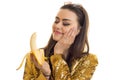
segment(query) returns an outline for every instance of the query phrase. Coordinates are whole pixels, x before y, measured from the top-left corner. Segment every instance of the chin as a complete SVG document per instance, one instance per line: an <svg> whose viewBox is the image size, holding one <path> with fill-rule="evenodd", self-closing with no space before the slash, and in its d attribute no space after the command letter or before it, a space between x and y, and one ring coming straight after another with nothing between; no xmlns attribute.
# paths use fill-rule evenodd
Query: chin
<svg viewBox="0 0 120 80"><path fill-rule="evenodd" d="M53 36L53 40L58 41L61 39L54 37Z"/></svg>
<svg viewBox="0 0 120 80"><path fill-rule="evenodd" d="M54 36L53 34L53 40L58 41L61 39L61 36Z"/></svg>

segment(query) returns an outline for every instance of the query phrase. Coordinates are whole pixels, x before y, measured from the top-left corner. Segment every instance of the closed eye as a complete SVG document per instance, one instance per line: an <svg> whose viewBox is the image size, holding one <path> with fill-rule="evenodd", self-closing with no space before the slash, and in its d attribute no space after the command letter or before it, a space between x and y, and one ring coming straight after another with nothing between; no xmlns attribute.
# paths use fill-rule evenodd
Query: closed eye
<svg viewBox="0 0 120 80"><path fill-rule="evenodd" d="M69 26L71 24L67 22L63 22L63 26Z"/></svg>

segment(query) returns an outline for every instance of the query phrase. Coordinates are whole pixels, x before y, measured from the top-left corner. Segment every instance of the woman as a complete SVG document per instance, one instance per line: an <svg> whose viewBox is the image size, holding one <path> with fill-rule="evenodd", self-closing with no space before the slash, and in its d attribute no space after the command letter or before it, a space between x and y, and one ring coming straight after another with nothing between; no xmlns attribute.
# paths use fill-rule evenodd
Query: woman
<svg viewBox="0 0 120 80"><path fill-rule="evenodd" d="M96 55L89 53L89 46L87 34L88 30L88 26L89 22L88 15L86 11L81 5L75 4L66 4L61 7L58 13L55 18L55 22L53 23L52 30L52 34L47 46L44 48L43 49L47 58L47 60L41 65L39 65L34 56L34 55L31 54L27 55L26 59L26 63L23 78L25 80L90 80L93 74L98 63L96 56Z"/></svg>

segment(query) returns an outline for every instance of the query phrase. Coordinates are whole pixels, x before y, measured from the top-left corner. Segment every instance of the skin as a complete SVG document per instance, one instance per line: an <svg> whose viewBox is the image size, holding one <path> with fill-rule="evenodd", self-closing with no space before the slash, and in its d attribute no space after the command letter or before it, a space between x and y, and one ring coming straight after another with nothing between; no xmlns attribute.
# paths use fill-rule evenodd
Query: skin
<svg viewBox="0 0 120 80"><path fill-rule="evenodd" d="M55 21L52 28L53 30L53 39L57 41L59 41L64 35L66 33L70 31L70 29L74 29L73 32L75 29L75 35L79 32L78 27L77 17L75 13L67 9L60 9L60 10L57 15L55 19Z"/></svg>
<svg viewBox="0 0 120 80"><path fill-rule="evenodd" d="M75 13L67 9L60 9L60 10L57 15L56 18L55 23L53 25L53 39L57 41L57 43L54 48L54 53L57 54L63 54L65 57L65 59L67 55L67 51L71 45L73 43L76 36L80 31L80 29L78 29L78 26L77 17Z"/></svg>
<svg viewBox="0 0 120 80"><path fill-rule="evenodd" d="M57 40L57 42L54 48L54 54L62 54L66 59L67 54L68 54L67 52L72 43L73 43L76 36L80 31L80 29L78 27L77 17L75 13L67 9L60 9L57 15L56 16L54 24L53 22L52 30L53 38L56 42ZM48 63L45 61L42 66L39 65L33 56L32 54L31 57L31 58L34 63L35 63L36 67L38 67L43 73L43 74L48 75L52 74L51 73L50 67Z"/></svg>

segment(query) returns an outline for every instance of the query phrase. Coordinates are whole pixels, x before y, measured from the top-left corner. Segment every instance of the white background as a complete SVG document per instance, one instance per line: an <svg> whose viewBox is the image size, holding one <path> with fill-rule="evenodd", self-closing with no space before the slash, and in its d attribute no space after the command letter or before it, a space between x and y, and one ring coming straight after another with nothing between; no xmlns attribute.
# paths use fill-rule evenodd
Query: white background
<svg viewBox="0 0 120 80"><path fill-rule="evenodd" d="M30 37L33 32L38 32L37 41L37 46L39 47L43 47L46 45L49 38L51 34L51 27L57 12L59 9L67 0L46 0L42 1L38 0L0 0L0 79L3 80L22 80L23 73L24 69L24 64L21 69L17 71L16 70L25 54L30 50L30 46L29 43ZM99 62L99 65L98 65L94 74L92 80L120 80L119 74L120 70L120 61L120 56L119 58L120 50L120 35L119 37L120 32L119 28L120 26L119 22L120 24L119 0L68 0L74 3L79 3L83 5L86 9L88 12L90 20L89 36L90 52L96 54L98 58Z"/></svg>

